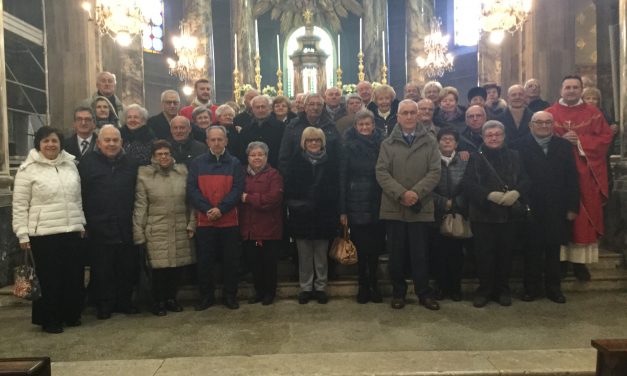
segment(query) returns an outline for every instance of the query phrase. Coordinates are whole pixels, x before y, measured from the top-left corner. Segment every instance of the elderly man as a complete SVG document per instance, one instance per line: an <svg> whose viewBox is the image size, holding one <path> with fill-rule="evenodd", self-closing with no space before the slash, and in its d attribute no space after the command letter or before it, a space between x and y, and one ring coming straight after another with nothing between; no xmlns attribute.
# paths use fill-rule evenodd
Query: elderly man
<svg viewBox="0 0 627 376"><path fill-rule="evenodd" d="M518 139L523 137L530 133L529 123L533 114L533 112L526 107L524 88L520 85L516 84L509 87L507 94L507 108L499 115L494 118L494 120L498 120L505 126L506 136L505 142L510 145Z"/></svg>
<svg viewBox="0 0 627 376"><path fill-rule="evenodd" d="M418 84L411 82L410 82L405 85L404 90L404 99L410 99L416 102L420 101L422 98L420 88Z"/></svg>
<svg viewBox="0 0 627 376"><path fill-rule="evenodd" d="M253 116L251 123L248 127L243 128L240 134L242 143L244 150L250 142L257 141L263 142L269 147L268 162L273 167L278 166L278 162L282 138L285 128L282 123L275 118L271 116L271 106L272 102L270 98L261 94L251 100L251 104ZM247 158L242 154L242 163L247 165ZM245 154L245 149L242 153Z"/></svg>
<svg viewBox="0 0 627 376"><path fill-rule="evenodd" d="M342 117L336 121L336 127L340 135L344 135L347 130L353 127L355 113L363 108L363 102L360 96L355 93L351 93L346 96L346 107L347 113Z"/></svg>
<svg viewBox="0 0 627 376"><path fill-rule="evenodd" d="M583 85L580 76L567 76L562 80L561 99L546 110L554 116L554 130L555 134L564 138L572 144L572 152L574 153L579 176L580 196L580 215L575 219L573 229L573 238L567 246L562 247L561 260L573 263L575 276L580 280L585 281L590 280L590 274L585 264L598 262L598 239L604 234L603 211L603 205L608 199L608 175L606 159L607 151L612 139L612 132L603 115L598 109L583 102L582 97ZM565 269L568 264L562 265Z"/></svg>
<svg viewBox="0 0 627 376"><path fill-rule="evenodd" d="M241 255L240 235L237 206L244 189L244 173L239 161L228 153L226 146L228 141L226 130L223 126L211 126L207 131L207 143L209 151L191 162L187 182L187 195L190 203L197 211L196 245L198 282L201 299L194 308L198 311L205 310L215 303L214 293L215 285L213 269L217 254L220 254L223 265L223 297L225 306L230 309L239 309L237 294L239 275L239 263Z"/></svg>
<svg viewBox="0 0 627 376"><path fill-rule="evenodd" d="M178 114L180 107L180 95L174 90L164 90L161 95L161 102L162 112L147 119L147 125L154 133L157 139L163 139L168 140L171 138L170 129L170 121Z"/></svg>
<svg viewBox="0 0 627 376"><path fill-rule="evenodd" d="M326 141L326 152L334 158L339 157L340 147L340 135L335 125L323 110L324 102L321 94L313 93L306 96L304 101L305 111L301 113L288 124L284 131L279 152L278 168L281 173L285 175L290 160L301 152L301 137L304 129L311 126L319 128L325 133Z"/></svg>
<svg viewBox="0 0 627 376"><path fill-rule="evenodd" d="M541 85L538 79L532 78L525 82L524 87L526 99L527 107L533 112L544 110L550 106L549 102L545 101L541 99Z"/></svg>
<svg viewBox="0 0 627 376"><path fill-rule="evenodd" d="M194 139L191 135L192 129L190 121L185 116L174 116L170 122L170 131L171 135L174 160L178 163L185 164L188 169L192 160L198 156L206 153L207 149L206 145Z"/></svg>
<svg viewBox="0 0 627 376"><path fill-rule="evenodd" d="M357 93L362 99L363 104L364 102L364 106L368 107L371 103L373 90L372 85L369 81L360 81L356 86ZM368 109L372 111L369 107Z"/></svg>
<svg viewBox="0 0 627 376"><path fill-rule="evenodd" d="M137 248L133 245L132 221L137 173L137 165L123 152L120 131L112 125L106 125L101 128L97 141L97 149L85 156L79 165L83 203L83 207L87 222L86 228L91 244L91 290L93 300L96 304L98 319L109 319L113 311L131 314L138 313L138 309L131 302L133 286L138 277L138 257Z"/></svg>
<svg viewBox="0 0 627 376"><path fill-rule="evenodd" d="M303 93L297 93L292 102L291 111L296 114L297 114L304 111L304 100L307 94Z"/></svg>
<svg viewBox="0 0 627 376"><path fill-rule="evenodd" d="M97 91L89 98L81 102L82 106L91 107L93 101L99 96L105 97L111 104L114 112L115 118L120 119L124 110L124 106L121 100L115 95L116 85L116 76L110 72L104 71L98 74L96 78L96 83Z"/></svg>
<svg viewBox="0 0 627 376"><path fill-rule="evenodd" d="M458 145L457 151L462 151L475 152L479 151L479 147L483 144L482 127L487 120L486 112L483 106L473 105L468 108L465 114L466 127L460 135L460 141Z"/></svg>
<svg viewBox="0 0 627 376"><path fill-rule="evenodd" d="M533 214L529 221L526 237L528 244L525 248L524 291L522 300L531 301L540 295L543 287L548 298L557 303L567 302L560 288L560 245L567 239L570 232L571 221L575 219L579 210L579 189L578 176L571 144L564 139L553 135L553 117L549 112L539 111L532 115L530 126L531 132L514 143L511 147L518 150L530 180L529 205Z"/></svg>
<svg viewBox="0 0 627 376"><path fill-rule="evenodd" d="M180 110L179 114L187 118L192 122L192 113L195 108L202 105L210 109L212 116L211 115L212 121L215 121L215 112L218 106L212 103L211 98L212 92L211 85L208 79L203 78L198 80L194 83L194 91L196 96L190 105L184 107Z"/></svg>
<svg viewBox="0 0 627 376"><path fill-rule="evenodd" d="M226 104L224 104L219 106L216 112L216 125L222 125L227 131L227 138L228 142L226 147L230 154L235 157L241 162L243 163L245 156L245 149L246 147L243 143L241 133L242 128L234 125L235 112L232 107ZM201 130L204 134L203 142L206 140L206 128L205 130Z"/></svg>
<svg viewBox="0 0 627 376"><path fill-rule="evenodd" d="M80 106L74 109L74 123L73 121L74 134L66 139L64 143L64 150L75 156L77 163L87 154L93 151L96 144L97 136L95 132L96 124L95 126L93 110L90 107Z"/></svg>
<svg viewBox="0 0 627 376"><path fill-rule="evenodd" d="M245 106L245 110L238 114L232 120L232 122L235 126L243 128L247 127L252 122L253 118L252 108L251 103L252 99L260 95L258 91L254 89L250 89L244 94L243 101Z"/></svg>
<svg viewBox="0 0 627 376"><path fill-rule="evenodd" d="M405 278L405 269L409 265L414 285L414 290L419 299L419 303L430 310L438 310L440 305L432 298L429 284L427 253L427 224L434 221L434 206L431 192L437 185L440 179L441 159L437 143L422 127L417 127L418 107L414 101L406 99L400 102L397 116L398 122L389 137L382 142L375 170L377 180L383 191L380 210L380 218L387 221L387 236L390 253L389 262L389 273L393 288L391 306L394 310L404 308L407 289Z"/></svg>
<svg viewBox="0 0 627 376"><path fill-rule="evenodd" d="M329 88L325 91L324 97L325 105L325 110L333 121L335 121L347 114L346 107L341 102L342 98L342 94L339 88L333 86Z"/></svg>
<svg viewBox="0 0 627 376"><path fill-rule="evenodd" d="M435 109L434 103L429 99L420 99L417 103L418 109L418 125L426 130L430 134L436 138L440 128L433 123L433 117Z"/></svg>

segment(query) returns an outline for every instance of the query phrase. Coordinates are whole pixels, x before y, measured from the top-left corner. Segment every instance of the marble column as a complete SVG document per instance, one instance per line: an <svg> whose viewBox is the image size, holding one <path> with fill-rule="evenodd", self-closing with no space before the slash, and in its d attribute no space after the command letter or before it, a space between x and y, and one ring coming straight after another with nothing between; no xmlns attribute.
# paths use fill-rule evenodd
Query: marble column
<svg viewBox="0 0 627 376"><path fill-rule="evenodd" d="M388 34L387 21L387 1L371 0L363 0L363 30L362 34L363 42L364 64L365 79L371 81L376 81L380 82L381 78L381 74L380 70L383 62L382 53L382 37L381 32L384 31Z"/></svg>
<svg viewBox="0 0 627 376"><path fill-rule="evenodd" d="M238 69L240 72L240 85L246 84L250 84L255 87L254 58L256 54L255 47L255 40L254 19L252 10L254 5L253 0L231 0L232 29L234 33L237 33L238 41Z"/></svg>
<svg viewBox="0 0 627 376"><path fill-rule="evenodd" d="M184 7L185 21L189 22L191 34L197 37L204 46L206 53L206 61L205 68L207 72L207 78L210 82L212 88L215 88L214 50L213 37L213 22L212 15L211 0L186 0ZM212 89L212 96L215 100L215 93ZM188 84L193 84L193 81Z"/></svg>
<svg viewBox="0 0 627 376"><path fill-rule="evenodd" d="M424 37L429 34L430 30L429 21L433 15L432 2L425 0L419 1L406 1L406 73L407 81L420 84L421 86L429 80L418 67L416 60L421 54L424 49Z"/></svg>

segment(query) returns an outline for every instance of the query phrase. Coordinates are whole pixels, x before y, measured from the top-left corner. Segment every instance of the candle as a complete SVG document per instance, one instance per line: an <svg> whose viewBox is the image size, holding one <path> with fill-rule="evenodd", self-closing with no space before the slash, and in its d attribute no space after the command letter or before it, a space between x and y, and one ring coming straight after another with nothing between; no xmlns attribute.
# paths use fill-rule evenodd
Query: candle
<svg viewBox="0 0 627 376"><path fill-rule="evenodd" d="M237 41L237 33L235 33L234 40L234 65L237 70L238 62L238 58Z"/></svg>
<svg viewBox="0 0 627 376"><path fill-rule="evenodd" d="M280 46L280 41L278 33L276 37L277 43L277 54L278 68L280 71L281 67L281 63Z"/></svg>
<svg viewBox="0 0 627 376"><path fill-rule="evenodd" d="M259 57L259 45L258 28L257 21L255 18L255 40L256 52Z"/></svg>
<svg viewBox="0 0 627 376"><path fill-rule="evenodd" d="M385 31L382 31L382 49L383 65L387 64L386 63L386 54L385 37Z"/></svg>
<svg viewBox="0 0 627 376"><path fill-rule="evenodd" d="M363 49L362 48L362 19L360 16L359 25L359 41L360 53Z"/></svg>
<svg viewBox="0 0 627 376"><path fill-rule="evenodd" d="M341 65L341 47L340 36L338 33L337 40L337 48L338 58L338 62L337 64L339 68Z"/></svg>

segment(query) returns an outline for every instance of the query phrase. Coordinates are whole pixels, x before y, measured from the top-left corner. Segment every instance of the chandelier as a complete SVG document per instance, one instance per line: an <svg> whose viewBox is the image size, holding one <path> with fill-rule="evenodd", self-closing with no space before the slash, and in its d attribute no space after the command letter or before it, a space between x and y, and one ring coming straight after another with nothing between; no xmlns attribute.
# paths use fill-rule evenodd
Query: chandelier
<svg viewBox="0 0 627 376"><path fill-rule="evenodd" d="M484 31L490 33L490 41L497 44L503 40L506 31L512 33L520 29L528 17L532 6L532 0L482 0L481 5L481 26Z"/></svg>
<svg viewBox="0 0 627 376"><path fill-rule="evenodd" d="M454 58L452 54L448 53L448 44L449 36L441 34L441 23L439 19L434 16L431 21L431 33L425 37L424 44L424 53L426 54L426 58L421 56L416 59L419 68L424 72L426 76L432 78L441 76L446 72L453 70L453 62Z"/></svg>
<svg viewBox="0 0 627 376"><path fill-rule="evenodd" d="M172 39L176 55L178 56L178 61L168 57L167 61L170 75L178 77L181 81L185 82L187 88L187 83L194 81L206 75L205 64L206 66L206 52L203 43L196 37L191 34L189 24L181 22L180 29L181 33L180 36L176 36Z"/></svg>
<svg viewBox="0 0 627 376"><path fill-rule="evenodd" d="M148 22L143 11L148 9L152 1L144 0L96 0L95 13L95 21L101 33L108 35L117 42L121 46L129 46L135 36L141 34L144 26ZM91 5L88 1L84 1L82 6L89 14L91 20Z"/></svg>

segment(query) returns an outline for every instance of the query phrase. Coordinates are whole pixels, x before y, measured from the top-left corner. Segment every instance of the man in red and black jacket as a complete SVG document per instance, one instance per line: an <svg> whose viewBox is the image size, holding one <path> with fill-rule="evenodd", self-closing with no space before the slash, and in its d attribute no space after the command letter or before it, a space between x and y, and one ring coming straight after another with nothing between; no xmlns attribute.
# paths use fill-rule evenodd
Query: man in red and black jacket
<svg viewBox="0 0 627 376"><path fill-rule="evenodd" d="M188 200L197 211L196 249L199 287L201 298L195 309L199 311L209 308L215 301L214 294L215 286L213 268L216 253L219 252L223 261L223 290L224 304L231 309L239 308L237 297L238 278L241 249L237 205L244 190L245 180L243 169L239 161L225 150L228 142L226 130L223 126L211 126L207 131L208 152L195 158L190 164L187 185Z"/></svg>

